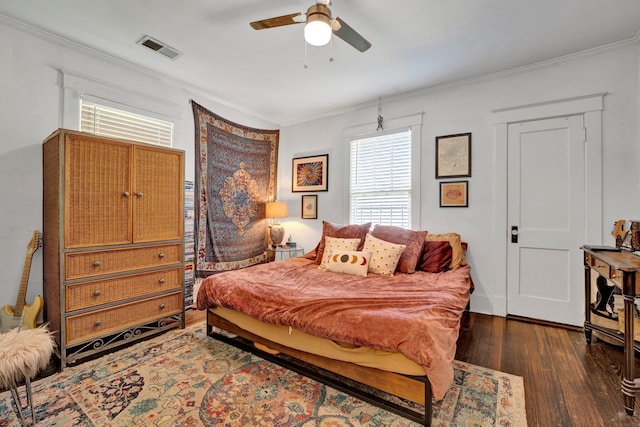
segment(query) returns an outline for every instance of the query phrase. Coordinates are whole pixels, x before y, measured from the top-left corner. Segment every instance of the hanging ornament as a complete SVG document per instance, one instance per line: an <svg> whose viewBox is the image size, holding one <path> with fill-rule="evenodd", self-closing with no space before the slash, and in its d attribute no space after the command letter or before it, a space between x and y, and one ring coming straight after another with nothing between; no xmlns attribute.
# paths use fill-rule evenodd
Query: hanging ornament
<svg viewBox="0 0 640 427"><path fill-rule="evenodd" d="M378 103L378 107L377 126L377 131L383 130L383 119L381 106L380 102L380 98L379 96Z"/></svg>

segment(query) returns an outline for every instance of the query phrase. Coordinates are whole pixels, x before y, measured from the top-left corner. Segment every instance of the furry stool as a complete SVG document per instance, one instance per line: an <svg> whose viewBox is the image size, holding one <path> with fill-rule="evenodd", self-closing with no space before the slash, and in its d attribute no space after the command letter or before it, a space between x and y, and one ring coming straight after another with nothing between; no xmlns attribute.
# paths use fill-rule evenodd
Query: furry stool
<svg viewBox="0 0 640 427"><path fill-rule="evenodd" d="M29 329L16 328L0 335L0 389L10 389L21 422L23 425L27 422L22 410L30 406L33 422L35 426L35 416L32 397L30 380L36 376L39 371L47 367L54 349L55 341L45 325L44 327ZM23 381L25 385L26 397L25 406L21 402L17 388Z"/></svg>

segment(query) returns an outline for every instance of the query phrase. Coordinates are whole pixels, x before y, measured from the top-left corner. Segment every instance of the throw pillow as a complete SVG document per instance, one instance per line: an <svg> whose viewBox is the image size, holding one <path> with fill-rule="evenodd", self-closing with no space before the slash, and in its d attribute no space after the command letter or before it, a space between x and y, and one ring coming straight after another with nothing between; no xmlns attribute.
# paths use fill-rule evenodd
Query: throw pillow
<svg viewBox="0 0 640 427"><path fill-rule="evenodd" d="M316 250L317 255L316 258L316 263L321 265L325 246L325 237L348 238L360 238L360 243L357 249L361 250L363 246L365 237L371 227L371 223L359 225L352 224L348 225L335 225L325 221L323 221L323 230L321 239Z"/></svg>
<svg viewBox="0 0 640 427"><path fill-rule="evenodd" d="M462 248L461 239L460 235L456 233L452 233L434 234L428 233L426 239L428 241L448 241L451 246L452 250L452 260L449 267L451 269L455 268L462 265L466 265L466 261L464 252Z"/></svg>
<svg viewBox="0 0 640 427"><path fill-rule="evenodd" d="M369 271L373 273L388 276L393 276L400 258L406 246L407 245L394 244L377 238L367 233L363 250L364 252L368 252L372 253Z"/></svg>
<svg viewBox="0 0 640 427"><path fill-rule="evenodd" d="M357 276L366 277L368 270L371 257L371 253L367 252L349 251L340 251L332 250L329 255L325 271L329 271L339 273L349 274Z"/></svg>
<svg viewBox="0 0 640 427"><path fill-rule="evenodd" d="M418 264L417 269L427 272L434 273L442 272L448 270L452 260L452 248L448 241L425 241L424 246L419 263Z"/></svg>
<svg viewBox="0 0 640 427"><path fill-rule="evenodd" d="M344 238L339 238L325 237L325 248L320 266L320 268L325 268L327 264L329 256L333 251L353 251L357 250L360 240L357 238L352 238L348 239Z"/></svg>
<svg viewBox="0 0 640 427"><path fill-rule="evenodd" d="M406 246L398 262L397 271L405 273L414 273L419 260L427 233L426 231L416 231L394 226L376 225L371 234L375 237L385 241L397 244L405 244Z"/></svg>

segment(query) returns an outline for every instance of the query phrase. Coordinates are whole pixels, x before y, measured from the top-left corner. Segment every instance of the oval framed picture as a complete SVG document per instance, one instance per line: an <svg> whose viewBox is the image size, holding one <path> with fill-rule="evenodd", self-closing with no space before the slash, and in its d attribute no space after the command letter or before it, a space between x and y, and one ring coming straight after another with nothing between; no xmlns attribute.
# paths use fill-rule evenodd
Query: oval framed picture
<svg viewBox="0 0 640 427"><path fill-rule="evenodd" d="M440 182L440 207L468 207L468 181L452 181L448 182Z"/></svg>

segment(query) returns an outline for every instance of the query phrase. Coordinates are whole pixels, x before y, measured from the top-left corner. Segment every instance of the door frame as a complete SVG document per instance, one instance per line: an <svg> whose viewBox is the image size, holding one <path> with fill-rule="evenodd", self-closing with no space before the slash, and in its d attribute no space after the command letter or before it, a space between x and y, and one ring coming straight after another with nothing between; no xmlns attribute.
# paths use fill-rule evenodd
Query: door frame
<svg viewBox="0 0 640 427"><path fill-rule="evenodd" d="M604 108L604 98L606 92L578 97L493 110L494 128L494 178L493 189L494 197L493 234L492 249L494 256L493 278L494 288L492 306L492 314L500 316L507 316L507 248L509 240L507 210L507 162L508 124L519 122L575 115L584 115L585 139L585 243L601 244L603 240L602 171L602 112Z"/></svg>

